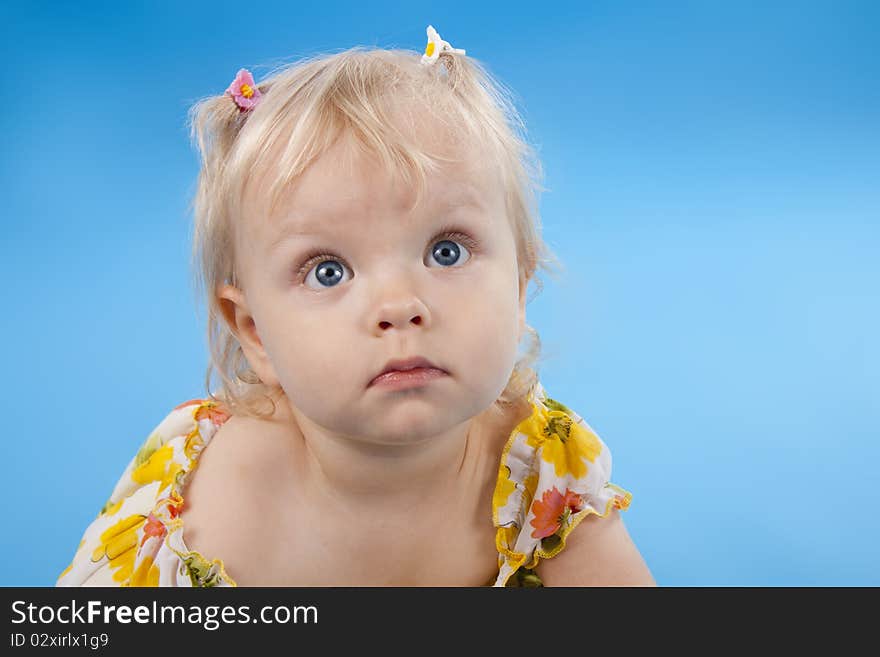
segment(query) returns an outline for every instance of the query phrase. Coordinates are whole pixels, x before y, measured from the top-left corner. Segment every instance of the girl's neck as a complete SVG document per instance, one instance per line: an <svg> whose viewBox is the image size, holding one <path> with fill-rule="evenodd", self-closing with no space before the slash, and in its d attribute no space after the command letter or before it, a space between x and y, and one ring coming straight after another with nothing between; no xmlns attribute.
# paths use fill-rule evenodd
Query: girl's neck
<svg viewBox="0 0 880 657"><path fill-rule="evenodd" d="M294 408L283 394L278 399L272 421L290 443L295 492L329 512L355 516L382 514L386 518L424 517L466 504L476 496L481 498L494 489L501 452L510 429L494 408L419 443L406 445L383 445L334 434L310 421Z"/></svg>

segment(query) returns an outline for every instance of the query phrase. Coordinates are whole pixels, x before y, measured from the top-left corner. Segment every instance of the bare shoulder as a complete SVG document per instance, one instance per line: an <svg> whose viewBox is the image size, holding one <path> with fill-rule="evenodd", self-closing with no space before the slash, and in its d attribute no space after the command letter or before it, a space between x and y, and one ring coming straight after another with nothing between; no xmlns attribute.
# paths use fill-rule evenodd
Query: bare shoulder
<svg viewBox="0 0 880 657"><path fill-rule="evenodd" d="M272 492L277 493L277 482L280 476L279 458L271 452L271 437L260 431L259 423L249 418L233 416L219 428L200 455L196 467L190 474L182 494L184 501L182 516L184 527L184 541L189 549L198 551L208 559L219 558L227 564L232 561L240 564L245 561L242 556L250 553L255 540L259 540L272 506Z"/></svg>
<svg viewBox="0 0 880 657"><path fill-rule="evenodd" d="M613 509L606 518L593 514L586 517L567 535L565 548L553 558L540 560L536 571L546 586L657 586L648 567L631 538L617 509Z"/></svg>

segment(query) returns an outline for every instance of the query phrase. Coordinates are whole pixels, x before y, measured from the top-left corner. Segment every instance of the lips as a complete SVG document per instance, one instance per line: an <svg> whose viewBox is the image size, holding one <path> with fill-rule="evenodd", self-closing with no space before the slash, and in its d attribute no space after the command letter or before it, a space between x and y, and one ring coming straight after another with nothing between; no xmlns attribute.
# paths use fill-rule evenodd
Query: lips
<svg viewBox="0 0 880 657"><path fill-rule="evenodd" d="M436 369L445 372L444 370L423 357L418 356L401 360L399 359L393 359L386 364L383 370L376 375L371 382L371 384L384 374L395 371L405 371L418 368L429 369Z"/></svg>

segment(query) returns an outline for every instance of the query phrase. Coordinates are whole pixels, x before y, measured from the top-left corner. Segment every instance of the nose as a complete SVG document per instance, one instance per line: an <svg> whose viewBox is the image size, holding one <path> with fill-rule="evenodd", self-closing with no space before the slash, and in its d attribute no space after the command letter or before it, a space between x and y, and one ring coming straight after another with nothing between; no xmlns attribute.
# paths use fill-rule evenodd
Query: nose
<svg viewBox="0 0 880 657"><path fill-rule="evenodd" d="M375 333L380 336L391 329L403 330L412 326L426 327L430 321L429 311L423 302L417 297L410 295L405 297L401 296L393 299L388 298L380 305L373 324Z"/></svg>

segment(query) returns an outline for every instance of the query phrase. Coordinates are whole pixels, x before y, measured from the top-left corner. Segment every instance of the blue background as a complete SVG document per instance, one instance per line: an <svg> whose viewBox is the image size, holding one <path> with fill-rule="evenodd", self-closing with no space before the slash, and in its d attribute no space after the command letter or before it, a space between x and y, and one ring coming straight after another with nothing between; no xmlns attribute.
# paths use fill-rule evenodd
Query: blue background
<svg viewBox="0 0 880 657"><path fill-rule="evenodd" d="M623 519L660 585L878 585L880 406L880 57L877 50L880 10L874 2L552 2L552 11L530 3L369 3L211 2L94 3L4 2L2 12L4 80L1 274L7 307L2 325L4 429L2 585L52 585L139 444L174 405L200 395L207 356L203 320L189 281L190 199L198 167L185 126L187 107L204 95L221 93L241 66L261 77L275 63L356 45L424 49L426 24L477 59L514 91L547 173L542 208L546 239L568 268L528 304L529 321L542 335L546 358L539 373L547 391L580 412L613 450L613 481L635 494Z"/></svg>

